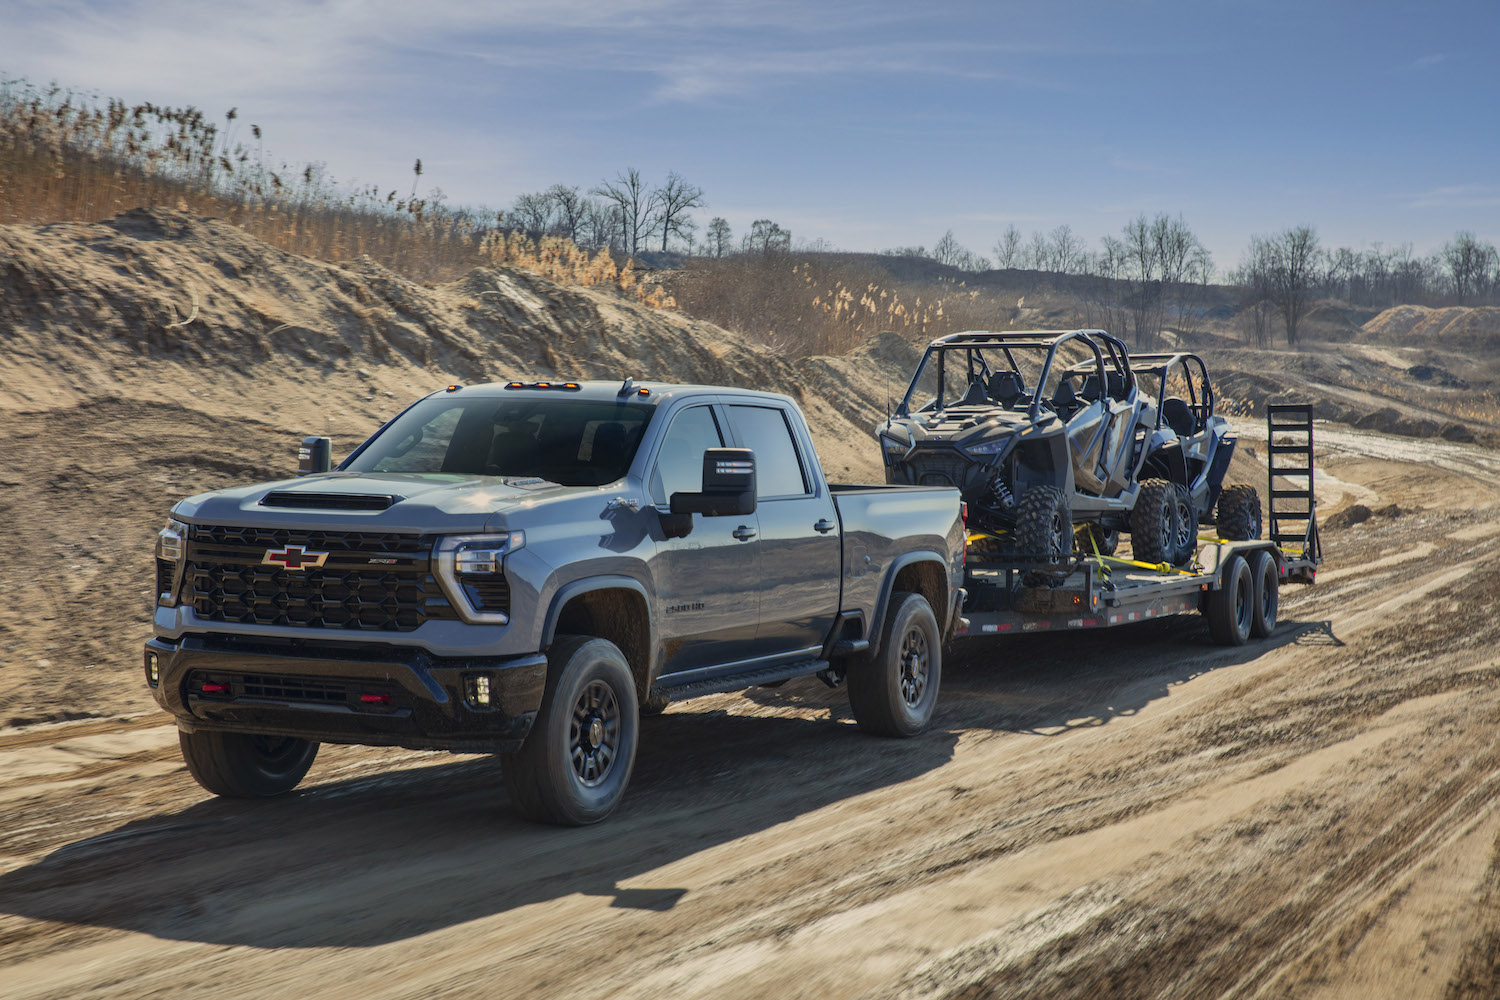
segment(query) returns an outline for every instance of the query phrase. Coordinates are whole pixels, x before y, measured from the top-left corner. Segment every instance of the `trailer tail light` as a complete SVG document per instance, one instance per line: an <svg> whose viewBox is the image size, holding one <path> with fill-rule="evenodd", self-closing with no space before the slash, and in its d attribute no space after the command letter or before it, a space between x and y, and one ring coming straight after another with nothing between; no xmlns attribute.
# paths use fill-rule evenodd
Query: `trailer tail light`
<svg viewBox="0 0 1500 1000"><path fill-rule="evenodd" d="M963 522L967 526L969 515L969 506L967 502L961 501L960 508L962 524Z"/></svg>

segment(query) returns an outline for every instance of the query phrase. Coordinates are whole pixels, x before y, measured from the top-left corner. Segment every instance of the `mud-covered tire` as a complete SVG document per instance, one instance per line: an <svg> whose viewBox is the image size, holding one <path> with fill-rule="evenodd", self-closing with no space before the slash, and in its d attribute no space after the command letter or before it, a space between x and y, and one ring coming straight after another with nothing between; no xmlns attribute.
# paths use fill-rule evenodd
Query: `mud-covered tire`
<svg viewBox="0 0 1500 1000"><path fill-rule="evenodd" d="M925 729L934 714L940 686L942 662L942 636L931 606L921 594L894 592L882 627L880 646L875 654L861 654L849 660L846 682L851 708L859 728L869 733L895 737L913 737Z"/></svg>
<svg viewBox="0 0 1500 1000"><path fill-rule="evenodd" d="M1176 562L1178 529L1174 485L1167 480L1151 479L1142 483L1131 513L1131 541L1134 558L1139 561L1156 564Z"/></svg>
<svg viewBox="0 0 1500 1000"><path fill-rule="evenodd" d="M1118 548L1120 533L1117 529L1107 528L1095 521L1086 525L1086 530L1078 535L1078 552L1085 557L1093 557L1096 553L1101 556L1113 556Z"/></svg>
<svg viewBox="0 0 1500 1000"><path fill-rule="evenodd" d="M1262 508L1258 492L1253 486L1246 484L1235 484L1223 488L1217 503L1216 520L1216 530L1219 538L1234 541L1254 540L1262 538Z"/></svg>
<svg viewBox="0 0 1500 1000"><path fill-rule="evenodd" d="M193 733L179 732L180 751L189 772L202 787L216 795L232 798L263 798L283 794L295 788L305 775L316 757L319 746L317 742L298 738L198 731Z"/></svg>
<svg viewBox="0 0 1500 1000"><path fill-rule="evenodd" d="M1191 494L1187 487L1181 484L1174 484L1173 491L1176 519L1176 543L1169 561L1175 565L1187 563L1197 551L1197 535L1198 521Z"/></svg>
<svg viewBox="0 0 1500 1000"><path fill-rule="evenodd" d="M1206 613L1212 639L1216 644L1227 646L1242 646L1250 637L1253 617L1254 587L1249 566L1243 557L1234 555L1223 569L1221 587L1208 593Z"/></svg>
<svg viewBox="0 0 1500 1000"><path fill-rule="evenodd" d="M639 732L639 711L634 679L625 657L613 643L593 637L567 636L556 639L548 653L548 672L542 704L530 733L519 751L501 756L503 775L515 810L530 821L580 827L605 819L623 798L633 767Z"/></svg>
<svg viewBox="0 0 1500 1000"><path fill-rule="evenodd" d="M1275 628L1279 609L1279 572L1276 560L1269 551L1262 549L1251 554L1248 562L1252 580L1252 602L1251 635L1256 638L1265 638L1271 635Z"/></svg>
<svg viewBox="0 0 1500 1000"><path fill-rule="evenodd" d="M1074 545L1072 516L1068 499L1061 489L1049 486L1029 487L1023 494L1017 506L1017 519L1014 537L1016 552L1023 559L1040 563L1061 564L1071 560ZM1060 579L1044 573L1026 573L1022 581L1025 586L1055 585Z"/></svg>

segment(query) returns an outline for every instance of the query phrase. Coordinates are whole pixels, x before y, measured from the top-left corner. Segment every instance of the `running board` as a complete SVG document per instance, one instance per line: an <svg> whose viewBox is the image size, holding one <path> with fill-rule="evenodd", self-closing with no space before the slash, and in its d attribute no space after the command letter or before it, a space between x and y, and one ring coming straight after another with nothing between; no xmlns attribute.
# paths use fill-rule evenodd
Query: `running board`
<svg viewBox="0 0 1500 1000"><path fill-rule="evenodd" d="M821 672L829 667L827 660L815 659L774 665L750 671L679 684L659 683L652 688L652 698L666 697L673 702L705 695L741 690L751 687L774 683Z"/></svg>

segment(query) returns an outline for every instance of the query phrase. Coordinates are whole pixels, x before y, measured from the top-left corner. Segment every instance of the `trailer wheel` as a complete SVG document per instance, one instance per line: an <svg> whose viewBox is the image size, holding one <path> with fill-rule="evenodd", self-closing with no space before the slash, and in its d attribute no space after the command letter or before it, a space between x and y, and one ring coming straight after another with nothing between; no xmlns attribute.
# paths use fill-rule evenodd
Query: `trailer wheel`
<svg viewBox="0 0 1500 1000"><path fill-rule="evenodd" d="M877 654L861 654L850 659L847 675L848 697L858 726L866 732L893 737L912 737L924 730L934 714L940 685L942 661L942 637L931 607L924 596L898 591L891 596Z"/></svg>
<svg viewBox="0 0 1500 1000"><path fill-rule="evenodd" d="M1245 484L1234 484L1224 488L1220 495L1217 506L1216 527L1219 538L1234 541L1261 539L1262 525L1262 509L1257 490L1253 486Z"/></svg>
<svg viewBox="0 0 1500 1000"><path fill-rule="evenodd" d="M1242 646L1251 635L1255 591L1250 568L1242 556L1234 555L1222 571L1222 583L1219 589L1209 592L1206 611L1211 635L1215 643L1226 646Z"/></svg>
<svg viewBox="0 0 1500 1000"><path fill-rule="evenodd" d="M515 810L530 820L559 825L580 826L598 822L610 814L622 798L633 767L639 728L639 712L634 680L625 657L612 642L587 636L558 637L548 652L548 671L543 701L531 731L519 751L501 756L502 770Z"/></svg>
<svg viewBox="0 0 1500 1000"><path fill-rule="evenodd" d="M1249 564L1253 585L1251 633L1255 638L1265 638L1271 635L1276 625L1279 606L1279 571L1275 559L1270 552L1263 549L1255 552L1250 557Z"/></svg>
<svg viewBox="0 0 1500 1000"><path fill-rule="evenodd" d="M1179 548L1175 490L1173 484L1166 480L1152 479L1142 483L1131 516L1131 537L1132 551L1136 560L1151 563L1173 563Z"/></svg>
<svg viewBox="0 0 1500 1000"><path fill-rule="evenodd" d="M305 776L316 756L319 743L298 738L199 731L190 733L179 731L179 743L182 756L190 773L203 788L217 795L232 798L261 798L279 795L292 790Z"/></svg>
<svg viewBox="0 0 1500 1000"><path fill-rule="evenodd" d="M1184 564L1192 558L1197 548L1197 516L1190 491L1183 484L1174 484L1172 496L1176 519L1175 545L1170 562L1176 565Z"/></svg>

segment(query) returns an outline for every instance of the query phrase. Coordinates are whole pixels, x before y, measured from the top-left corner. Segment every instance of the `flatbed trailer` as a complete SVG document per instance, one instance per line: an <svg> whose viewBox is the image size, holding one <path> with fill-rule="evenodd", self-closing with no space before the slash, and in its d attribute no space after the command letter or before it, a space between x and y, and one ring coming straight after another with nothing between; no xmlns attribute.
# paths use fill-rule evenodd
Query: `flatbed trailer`
<svg viewBox="0 0 1500 1000"><path fill-rule="evenodd" d="M964 611L954 638L1105 628L1195 611L1206 616L1215 642L1237 646L1252 638L1264 638L1274 628L1282 583L1314 583L1322 555L1316 520L1312 473L1312 407L1279 404L1268 409L1268 467L1266 519L1272 528L1270 539L1232 540L1202 537L1193 559L1187 566L1150 565L1126 559L1094 555L1077 556L1067 563L1043 565L979 559L966 565ZM1297 465L1277 465L1278 456L1294 455ZM1289 476L1306 478L1305 488L1289 480ZM1295 518L1295 533L1285 526Z"/></svg>

